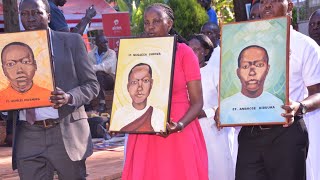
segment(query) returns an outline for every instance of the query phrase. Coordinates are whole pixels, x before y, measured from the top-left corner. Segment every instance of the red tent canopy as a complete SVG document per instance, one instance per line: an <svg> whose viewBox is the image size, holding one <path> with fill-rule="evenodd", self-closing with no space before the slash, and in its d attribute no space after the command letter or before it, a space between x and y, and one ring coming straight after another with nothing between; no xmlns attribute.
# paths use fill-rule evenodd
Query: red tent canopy
<svg viewBox="0 0 320 180"><path fill-rule="evenodd" d="M101 14L105 14L117 12L104 0L67 0L67 3L62 7L60 7L64 14L68 23L69 27L74 27L80 20L85 15L86 9L92 5L94 5L95 8L97 12L97 15L92 19L91 28L94 29L102 29L102 18ZM2 1L4 0L0 0L0 29L4 28L3 27L4 22L3 15L3 10ZM19 4L21 0L17 0Z"/></svg>
<svg viewBox="0 0 320 180"><path fill-rule="evenodd" d="M93 4L98 14L104 14L112 12L117 12L104 0L67 0L67 3L61 8L65 14L85 14L87 8L91 6Z"/></svg>
<svg viewBox="0 0 320 180"><path fill-rule="evenodd" d="M67 0L67 3L61 8L65 14L85 14L85 11L89 6L94 5L96 9L98 14L102 14L111 12L115 12L115 11L108 3L103 0ZM3 8L2 3L3 5L3 0L0 0L0 15L3 15ZM17 0L18 2L19 4L21 0Z"/></svg>

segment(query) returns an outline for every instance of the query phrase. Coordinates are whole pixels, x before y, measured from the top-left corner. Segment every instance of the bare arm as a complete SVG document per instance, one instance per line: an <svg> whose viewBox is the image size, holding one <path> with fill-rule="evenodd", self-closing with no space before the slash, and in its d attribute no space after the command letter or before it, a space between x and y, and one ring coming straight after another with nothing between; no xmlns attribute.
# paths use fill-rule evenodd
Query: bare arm
<svg viewBox="0 0 320 180"><path fill-rule="evenodd" d="M96 15L96 11L94 7L92 6L91 6L86 10L86 14L85 17L83 17L79 23L73 28L72 32L75 33L80 33L78 34L82 35L87 25L88 24L90 23L92 18Z"/></svg>
<svg viewBox="0 0 320 180"><path fill-rule="evenodd" d="M320 83L318 84L317 84L310 86L307 87L309 95L308 97L301 101L301 103L305 105L307 108L307 112L311 112L319 108L320 108ZM288 127L289 126L293 123L294 119L294 117L299 109L300 103L298 102L292 101L291 100L290 105L286 105L282 106L287 112L282 115L282 116L287 118L289 120L288 124L284 125L284 127Z"/></svg>
<svg viewBox="0 0 320 180"><path fill-rule="evenodd" d="M201 81L199 80L194 80L196 81L191 81L187 83L187 87L189 95L190 101L190 106L188 110L185 114L179 121L180 122L184 125L183 126L182 128L179 124L172 122L168 123L167 126L169 133L173 133L182 130L183 127L185 127L195 119L197 118L202 109L203 105L203 101L202 90Z"/></svg>
<svg viewBox="0 0 320 180"><path fill-rule="evenodd" d="M307 111L310 112L315 110L319 108L320 108L320 83L318 84L317 84L307 87L309 94L309 96L300 103L302 103L306 105L307 107Z"/></svg>

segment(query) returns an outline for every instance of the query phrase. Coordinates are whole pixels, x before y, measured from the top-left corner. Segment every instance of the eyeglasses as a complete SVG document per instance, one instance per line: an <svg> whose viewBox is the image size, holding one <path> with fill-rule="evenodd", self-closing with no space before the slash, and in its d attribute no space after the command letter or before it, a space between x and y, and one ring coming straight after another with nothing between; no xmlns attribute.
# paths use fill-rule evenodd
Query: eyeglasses
<svg viewBox="0 0 320 180"><path fill-rule="evenodd" d="M17 65L19 62L23 65L32 65L34 64L34 60L32 60L28 58L23 58L19 60L11 60L7 61L4 65L5 67L11 69L9 68L13 68L17 67Z"/></svg>
<svg viewBox="0 0 320 180"><path fill-rule="evenodd" d="M240 64L240 68L243 69L247 69L251 67L253 65L258 68L262 68L263 67L268 63L264 60L256 60L258 61L248 62L241 62Z"/></svg>

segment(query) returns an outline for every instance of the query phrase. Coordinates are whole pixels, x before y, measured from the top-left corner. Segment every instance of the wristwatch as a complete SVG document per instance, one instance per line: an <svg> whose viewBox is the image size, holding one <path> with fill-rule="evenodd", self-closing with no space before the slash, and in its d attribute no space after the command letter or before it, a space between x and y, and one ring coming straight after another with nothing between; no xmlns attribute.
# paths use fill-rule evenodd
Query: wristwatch
<svg viewBox="0 0 320 180"><path fill-rule="evenodd" d="M300 102L300 105L298 111L299 115L303 115L307 113L307 106L304 104Z"/></svg>
<svg viewBox="0 0 320 180"><path fill-rule="evenodd" d="M180 131L184 129L184 124L183 123L179 121L177 124L179 125L181 129L180 130Z"/></svg>

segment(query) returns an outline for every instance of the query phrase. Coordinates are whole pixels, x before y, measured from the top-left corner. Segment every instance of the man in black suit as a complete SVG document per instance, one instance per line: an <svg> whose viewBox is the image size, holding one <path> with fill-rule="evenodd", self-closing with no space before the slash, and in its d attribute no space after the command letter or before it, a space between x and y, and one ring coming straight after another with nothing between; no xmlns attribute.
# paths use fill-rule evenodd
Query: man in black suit
<svg viewBox="0 0 320 180"><path fill-rule="evenodd" d="M19 121L15 131L13 154L13 166L17 165L19 175L21 179L53 179L53 171L56 170L60 179L85 179L85 166L84 159L90 156L93 152L90 131L83 105L96 97L99 91L99 85L88 58L86 49L83 41L80 35L75 33L56 32L47 28L50 21L50 8L47 0L22 0L19 7L21 20L22 24L26 30L32 30L48 29L51 40L52 55L54 63L54 73L56 88L51 94L50 100L53 104L52 107L38 108L25 110L25 109L12 113L20 116ZM13 120L18 119L13 116Z"/></svg>

